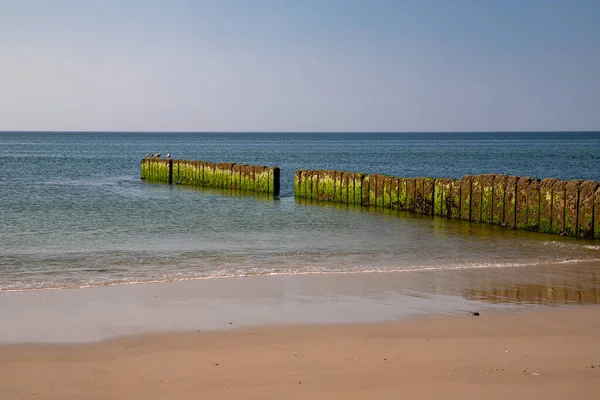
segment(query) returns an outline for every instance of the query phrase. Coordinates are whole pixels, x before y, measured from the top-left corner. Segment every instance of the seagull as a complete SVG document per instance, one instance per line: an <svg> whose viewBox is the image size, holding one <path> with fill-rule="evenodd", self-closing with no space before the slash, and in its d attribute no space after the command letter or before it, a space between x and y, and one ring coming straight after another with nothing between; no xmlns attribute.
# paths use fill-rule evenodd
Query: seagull
<svg viewBox="0 0 600 400"><path fill-rule="evenodd" d="M161 154L159 153L155 153L157 154L153 157L158 158L162 157L161 156Z"/></svg>
<svg viewBox="0 0 600 400"><path fill-rule="evenodd" d="M171 154L169 153L165 156L168 158L172 157L171 156Z"/></svg>
<svg viewBox="0 0 600 400"><path fill-rule="evenodd" d="M150 158L154 155L151 153L147 153L146 157L149 158Z"/></svg>

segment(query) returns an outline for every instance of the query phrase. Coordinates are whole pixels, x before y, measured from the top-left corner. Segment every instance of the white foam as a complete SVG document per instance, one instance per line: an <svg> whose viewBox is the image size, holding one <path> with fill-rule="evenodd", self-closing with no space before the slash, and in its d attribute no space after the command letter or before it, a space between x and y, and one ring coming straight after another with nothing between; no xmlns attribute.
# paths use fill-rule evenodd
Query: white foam
<svg viewBox="0 0 600 400"><path fill-rule="evenodd" d="M429 265L395 266L382 266L374 267L366 265L362 265L350 268L341 268L317 266L306 266L298 268L277 268L223 269L211 271L182 273L162 274L158 277L150 275L146 280L135 277L122 276L117 279L106 278L100 279L93 279L85 283L59 284L47 284L39 283L35 284L19 282L12 283L0 288L0 292L15 292L45 290L58 290L107 286L132 285L214 279L226 279L261 276L284 276L332 274L342 275L347 274L407 273L418 272L452 271L459 270L516 268L520 268L554 264L575 264L600 261L596 258L585 258L583 259L575 259L555 260L551 262L544 261L519 263L515 262L500 263L496 262L473 262L461 264L440 265L436 266Z"/></svg>

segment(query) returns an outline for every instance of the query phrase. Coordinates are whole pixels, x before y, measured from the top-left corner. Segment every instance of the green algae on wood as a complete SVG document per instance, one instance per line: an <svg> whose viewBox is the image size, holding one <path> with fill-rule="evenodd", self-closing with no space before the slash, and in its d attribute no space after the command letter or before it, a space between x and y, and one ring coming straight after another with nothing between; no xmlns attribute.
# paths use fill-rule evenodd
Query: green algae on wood
<svg viewBox="0 0 600 400"><path fill-rule="evenodd" d="M416 179L414 178L406 178L406 200L407 204L406 209L412 212L416 212Z"/></svg>
<svg viewBox="0 0 600 400"><path fill-rule="evenodd" d="M213 175L212 176L212 184L208 187L215 188L222 188L222 173L218 163L211 163L212 171Z"/></svg>
<svg viewBox="0 0 600 400"><path fill-rule="evenodd" d="M178 175L176 181L180 183L185 185L189 183L189 177L188 164L187 160L178 160L177 165L177 171Z"/></svg>
<svg viewBox="0 0 600 400"><path fill-rule="evenodd" d="M310 185L308 181L308 177L309 171L307 170L301 170L299 171L300 175L300 179L299 183L300 187L300 193L299 197L305 199L309 199L310 197Z"/></svg>
<svg viewBox="0 0 600 400"><path fill-rule="evenodd" d="M419 177L414 179L414 206L412 211L419 214L424 214L424 179Z"/></svg>
<svg viewBox="0 0 600 400"><path fill-rule="evenodd" d="M393 177L390 182L390 209L394 210L398 210L399 208L399 192L400 194L399 178Z"/></svg>
<svg viewBox="0 0 600 400"><path fill-rule="evenodd" d="M343 183L342 184L342 196L344 204L355 204L355 173L351 172L344 172L342 176Z"/></svg>
<svg viewBox="0 0 600 400"><path fill-rule="evenodd" d="M170 183L172 176L172 159L164 159L144 158L141 163L141 178L149 182L160 183Z"/></svg>
<svg viewBox="0 0 600 400"><path fill-rule="evenodd" d="M472 175L464 175L461 180L461 188L460 219L466 220L470 220L471 216L471 195Z"/></svg>
<svg viewBox="0 0 600 400"><path fill-rule="evenodd" d="M311 182L310 177L311 171L306 170L302 170L304 171L301 171L301 192L302 196L301 197L306 199L310 199L311 197L312 190L311 189Z"/></svg>
<svg viewBox="0 0 600 400"><path fill-rule="evenodd" d="M232 163L218 163L218 167L220 178L219 187L217 188L223 188L221 189L229 188L231 183L231 175ZM266 189L265 187L265 193L266 191L267 187Z"/></svg>
<svg viewBox="0 0 600 400"><path fill-rule="evenodd" d="M254 174L254 187L250 190L255 191L260 191L260 188L264 186L268 188L268 178L265 173L264 168L264 166L255 165L253 166Z"/></svg>
<svg viewBox="0 0 600 400"><path fill-rule="evenodd" d="M231 189L236 190L240 189L278 195L280 185L279 181L280 175L278 167L270 167L241 165L229 162L216 163L201 161L145 158L141 162L141 178L151 182L176 184L223 189ZM258 179L255 179L255 167L259 172Z"/></svg>
<svg viewBox="0 0 600 400"><path fill-rule="evenodd" d="M178 176L177 177L176 182L179 182L181 184L189 184L189 168L188 161L186 160L178 160L177 165L177 172Z"/></svg>
<svg viewBox="0 0 600 400"><path fill-rule="evenodd" d="M215 177L214 164L210 162L204 162L202 166L203 166L203 175L202 179L201 186L206 187L214 187L214 186L216 182Z"/></svg>
<svg viewBox="0 0 600 400"><path fill-rule="evenodd" d="M253 166L245 164L241 165L240 184L240 188L245 191L251 191L254 187L254 170Z"/></svg>
<svg viewBox="0 0 600 400"><path fill-rule="evenodd" d="M403 210L408 210L409 206L408 193L408 178L399 178L398 181L398 210L405 211Z"/></svg>
<svg viewBox="0 0 600 400"><path fill-rule="evenodd" d="M180 183L186 185L194 185L199 183L195 182L196 177L195 172L196 167L195 166L196 163L193 161L184 160L183 165L180 165L180 169L183 168L183 174L182 179Z"/></svg>
<svg viewBox="0 0 600 400"><path fill-rule="evenodd" d="M452 189L455 179L441 178L436 180L435 195L438 196L438 191L440 192L439 197L441 202L439 206L440 210L438 215L442 217L452 218L453 200L453 196ZM460 193L459 191L457 204L460 204Z"/></svg>
<svg viewBox="0 0 600 400"><path fill-rule="evenodd" d="M333 171L325 170L319 170L318 173L318 180L317 199L320 201L332 201L334 196L334 184Z"/></svg>
<svg viewBox="0 0 600 400"><path fill-rule="evenodd" d="M342 193L342 189L344 185L343 180L343 172L339 171L335 170L337 171L333 171L334 187L334 189L333 202L338 203L346 203L345 198L343 199Z"/></svg>
<svg viewBox="0 0 600 400"><path fill-rule="evenodd" d="M539 210L539 231L545 233L555 233L552 229L552 221L553 217L552 213L553 207L553 201L552 188L558 180L555 178L547 178L540 181Z"/></svg>
<svg viewBox="0 0 600 400"><path fill-rule="evenodd" d="M449 199L451 195L451 179L442 178L434 179L434 186L433 211L433 215L443 217L448 217L448 208L447 199Z"/></svg>
<svg viewBox="0 0 600 400"><path fill-rule="evenodd" d="M527 188L527 225L526 229L530 231L539 231L540 219L539 209L540 207L540 179L532 179Z"/></svg>
<svg viewBox="0 0 600 400"><path fill-rule="evenodd" d="M563 234L565 230L565 218L566 196L566 192L565 188L568 182L559 180L554 183L552 190L552 228L551 233L558 234Z"/></svg>
<svg viewBox="0 0 600 400"><path fill-rule="evenodd" d="M361 185L362 189L362 206L369 206L370 204L370 185L372 184L370 180L370 176L368 175L362 175Z"/></svg>
<svg viewBox="0 0 600 400"><path fill-rule="evenodd" d="M436 179L434 182L434 188L433 211L434 216L442 216L443 214L442 210L444 197L443 194L443 179Z"/></svg>
<svg viewBox="0 0 600 400"><path fill-rule="evenodd" d="M340 202L345 204L349 204L349 173L345 172L341 172L340 177L340 184L339 191L337 187L336 188L336 197L339 195Z"/></svg>
<svg viewBox="0 0 600 400"><path fill-rule="evenodd" d="M383 208L384 208L384 204L385 200L384 201L385 193L385 177L384 175L380 175L378 174L376 178L375 203L376 207Z"/></svg>
<svg viewBox="0 0 600 400"><path fill-rule="evenodd" d="M600 239L600 186L596 191L594 195L594 207L593 205L594 212L593 216L594 228L594 238L596 239Z"/></svg>
<svg viewBox="0 0 600 400"><path fill-rule="evenodd" d="M539 226L539 180L528 177L520 177L517 183L516 219L516 228L524 230L537 231Z"/></svg>
<svg viewBox="0 0 600 400"><path fill-rule="evenodd" d="M301 170L300 173L301 177L300 180L300 197L305 199L309 199L310 197L310 185L308 179L308 175L309 171L303 170Z"/></svg>
<svg viewBox="0 0 600 400"><path fill-rule="evenodd" d="M268 193L269 185L269 171L268 167L264 166L255 166L255 184L254 191L257 192Z"/></svg>
<svg viewBox="0 0 600 400"><path fill-rule="evenodd" d="M311 194L310 198L315 201L318 200L318 185L319 171L312 171L310 176L311 184Z"/></svg>
<svg viewBox="0 0 600 400"><path fill-rule="evenodd" d="M382 197L382 207L386 209L391 209L391 182L392 178L390 176L384 175L383 174L382 181L382 192L383 190Z"/></svg>
<svg viewBox="0 0 600 400"><path fill-rule="evenodd" d="M482 175L474 175L471 180L471 207L470 216L469 220L473 222L481 222L481 211L482 189Z"/></svg>
<svg viewBox="0 0 600 400"><path fill-rule="evenodd" d="M369 174L368 177L369 186L368 195L369 198L368 203L369 206L377 206L377 193L378 175L374 174Z"/></svg>
<svg viewBox="0 0 600 400"><path fill-rule="evenodd" d="M217 165L220 171L221 179L220 188L231 188L232 175L232 171L234 163L226 162L222 162ZM268 193L268 187L266 187L263 193Z"/></svg>
<svg viewBox="0 0 600 400"><path fill-rule="evenodd" d="M452 218L457 219L461 219L461 214L462 192L462 180L452 180L451 187L451 195L450 206L448 211Z"/></svg>
<svg viewBox="0 0 600 400"><path fill-rule="evenodd" d="M579 195L581 180L571 180L565 186L565 223L563 233L564 235L573 237L577 236L577 232L578 224L577 217L579 202Z"/></svg>
<svg viewBox="0 0 600 400"><path fill-rule="evenodd" d="M502 225L506 227L515 228L516 226L516 206L517 188L517 184L519 180L519 177L513 176L508 176L506 182L504 200L504 209L503 216L504 214Z"/></svg>
<svg viewBox="0 0 600 400"><path fill-rule="evenodd" d="M355 204L355 173L351 172L347 172L349 173L345 173L347 184L347 204L351 204L351 205Z"/></svg>
<svg viewBox="0 0 600 400"><path fill-rule="evenodd" d="M424 215L428 215L433 216L434 202L435 187L434 185L435 181L431 178L423 178L423 193L422 212Z"/></svg>
<svg viewBox="0 0 600 400"><path fill-rule="evenodd" d="M231 188L234 190L241 190L241 181L242 165L238 164L234 164L232 168L231 183Z"/></svg>
<svg viewBox="0 0 600 400"><path fill-rule="evenodd" d="M389 191L390 187L389 182L390 177L386 175L378 175L377 194L377 206L382 208L389 209L389 197L390 199Z"/></svg>
<svg viewBox="0 0 600 400"><path fill-rule="evenodd" d="M179 160L172 160L172 183L178 182L179 180Z"/></svg>
<svg viewBox="0 0 600 400"><path fill-rule="evenodd" d="M531 180L533 180L529 177L520 177L517 183L516 204L516 229L526 229L527 227L528 210L527 205L527 190Z"/></svg>
<svg viewBox="0 0 600 400"><path fill-rule="evenodd" d="M493 222L493 202L494 198L493 193L493 185L494 175L490 174L481 175L481 217L480 222L490 224Z"/></svg>
<svg viewBox="0 0 600 400"><path fill-rule="evenodd" d="M180 160L178 164L178 174L179 172L178 180L180 184L187 185L191 185L192 183L192 169L191 162L187 160Z"/></svg>
<svg viewBox="0 0 600 400"><path fill-rule="evenodd" d="M592 181L585 181L580 184L579 191L579 200L577 224L578 224L577 237L581 238L590 239L594 239L594 196L599 186L598 182Z"/></svg>
<svg viewBox="0 0 600 400"><path fill-rule="evenodd" d="M214 181L213 185L211 185L211 187L216 188L223 188L223 184L224 176L223 171L219 163L215 163L213 169L213 173L214 173L213 177Z"/></svg>
<svg viewBox="0 0 600 400"><path fill-rule="evenodd" d="M312 171L298 170L294 177L294 188L296 197L332 202L338 204L355 204L394 210L411 210L422 214L464 219L468 216L469 220L496 224L508 227L588 238L600 238L600 183L591 181L578 181L564 182L551 178L543 180L503 175L466 175L461 179L401 178L375 174L368 175L339 171ZM184 176L184 167L175 161L172 168L174 176ZM155 165L144 166L142 171L155 171ZM269 168L264 167L269 173L269 182L274 182ZM257 169L256 175L260 176L261 170ZM231 171L237 169L233 164ZM269 184L269 191L273 190Z"/></svg>
<svg viewBox="0 0 600 400"><path fill-rule="evenodd" d="M365 179L365 175L361 173L354 173L354 205L363 205L363 192L364 194L363 186L363 180ZM368 179L364 184L366 186L366 190L368 193ZM368 195L366 201L368 206Z"/></svg>

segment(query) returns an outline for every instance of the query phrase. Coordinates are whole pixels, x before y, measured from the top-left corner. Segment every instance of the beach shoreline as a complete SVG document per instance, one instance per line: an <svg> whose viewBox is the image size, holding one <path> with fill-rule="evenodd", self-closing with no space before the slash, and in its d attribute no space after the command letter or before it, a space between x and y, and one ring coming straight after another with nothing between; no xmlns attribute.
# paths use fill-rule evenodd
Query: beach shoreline
<svg viewBox="0 0 600 400"><path fill-rule="evenodd" d="M559 399L575 396L593 397L600 377L600 293L597 276L598 262L503 268L485 268L393 273L290 275L218 279L132 285L0 293L0 399L40 398L45 399L156 399L175 398L320 399L408 398L476 398L499 399L518 393L520 397Z"/></svg>
<svg viewBox="0 0 600 400"><path fill-rule="evenodd" d="M134 335L190 331L215 331L272 325L374 323L400 321L423 315L468 315L472 312L486 313L497 310L526 309L552 305L600 304L600 293L597 275L598 262L568 265L560 264L535 267L490 268L438 271L391 272L356 274L289 275L200 280L132 285L124 285L58 290L43 290L0 293L2 328L0 332L0 344L33 343L86 343Z"/></svg>
<svg viewBox="0 0 600 400"><path fill-rule="evenodd" d="M400 395L418 398L503 398L512 393L524 397L560 399L575 396L594 396L600 376L600 307L594 305L537 308L485 312L478 316L467 315L457 316L431 315L393 322L348 324L294 324L255 326L223 331L152 333L83 344L16 344L0 346L0 398L22 399L34 396L47 399L158 398L348 398L396 398Z"/></svg>

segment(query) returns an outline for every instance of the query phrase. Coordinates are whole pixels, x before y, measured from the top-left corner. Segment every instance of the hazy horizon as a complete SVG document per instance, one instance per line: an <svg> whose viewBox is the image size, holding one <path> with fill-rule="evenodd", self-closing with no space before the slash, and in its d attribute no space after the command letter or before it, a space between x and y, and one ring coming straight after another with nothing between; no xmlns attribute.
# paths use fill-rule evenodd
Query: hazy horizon
<svg viewBox="0 0 600 400"><path fill-rule="evenodd" d="M348 0L315 1L237 0L209 1L91 1L59 0L52 2L0 0L0 131L89 132L270 132L274 133L393 132L600 132L600 23L600 2L547 0L484 2L469 0L440 1Z"/></svg>
<svg viewBox="0 0 600 400"><path fill-rule="evenodd" d="M146 130L142 131L124 130L0 130L0 134L3 133L102 133L117 134L121 133L126 134L130 133L133 134L139 133L140 134L299 134L370 134L374 135L397 134L413 134L417 135L428 134L517 134L521 133L528 134L575 134L579 133L590 134L600 134L600 130L583 130L539 131L533 130L525 131L521 130L501 131L398 131L162 131Z"/></svg>

